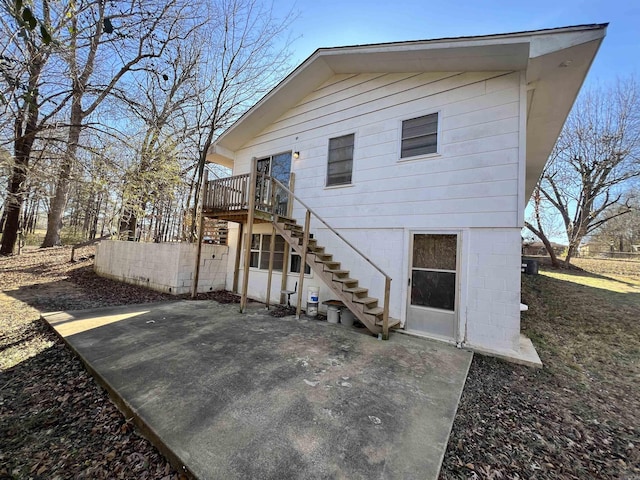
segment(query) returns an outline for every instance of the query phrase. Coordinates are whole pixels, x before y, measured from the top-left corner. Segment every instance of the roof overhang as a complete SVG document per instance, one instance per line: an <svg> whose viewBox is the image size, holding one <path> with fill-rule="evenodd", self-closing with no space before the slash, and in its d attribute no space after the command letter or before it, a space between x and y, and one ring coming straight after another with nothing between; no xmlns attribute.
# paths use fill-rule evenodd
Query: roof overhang
<svg viewBox="0 0 640 480"><path fill-rule="evenodd" d="M233 165L234 153L312 91L336 74L419 72L496 71L525 71L528 88L526 195L529 197L560 132L605 34L607 24L595 24L534 31L484 36L452 38L318 49L290 74L242 116L213 143L207 160L227 166Z"/></svg>

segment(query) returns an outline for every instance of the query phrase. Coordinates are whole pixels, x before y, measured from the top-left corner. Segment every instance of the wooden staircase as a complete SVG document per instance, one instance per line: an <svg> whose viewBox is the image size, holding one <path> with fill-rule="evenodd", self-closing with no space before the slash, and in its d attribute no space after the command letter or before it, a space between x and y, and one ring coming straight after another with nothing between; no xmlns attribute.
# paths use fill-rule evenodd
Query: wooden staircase
<svg viewBox="0 0 640 480"><path fill-rule="evenodd" d="M382 334L386 337L389 331L384 331L384 309L378 305L379 300L368 295L368 289L359 286L359 280L350 277L350 272L341 268L341 264L333 258L332 254L326 252L324 247L317 244L317 239L308 238L307 243L306 262L318 277L322 279L332 291L336 299L340 300L373 334ZM293 219L280 216L273 216L273 223L276 230L299 255L304 259L304 229ZM401 321L389 318L387 329L399 327Z"/></svg>
<svg viewBox="0 0 640 480"><path fill-rule="evenodd" d="M332 291L335 299L339 300L375 335L381 334L383 339L387 339L391 328L398 327L401 321L389 317L391 277L352 244L293 193L294 173L290 174L289 185L286 186L277 179L258 172L256 157L251 162L251 173L208 181L206 177L203 185L202 206L203 216L247 224L246 238L251 238L253 223L272 223L274 228L301 257L301 265L307 264ZM342 268L341 264L314 239L309 237L312 217L341 241L345 251L361 261L368 263L373 270L373 275L382 277L384 281L384 300L379 304L379 299L369 296L369 290L360 286L358 280L350 277L350 272ZM247 307L248 289L250 242L244 242L244 265L240 307L241 313ZM305 212L304 227L291 218L294 210L294 203ZM270 251L270 264L267 285L267 306L271 289L272 262L275 236L273 236ZM200 255L200 248L197 259L193 292L196 292ZM298 285L301 293L304 285L304 267L301 267ZM300 316L302 295L298 294L296 314ZM236 260L237 269L240 264L240 248Z"/></svg>

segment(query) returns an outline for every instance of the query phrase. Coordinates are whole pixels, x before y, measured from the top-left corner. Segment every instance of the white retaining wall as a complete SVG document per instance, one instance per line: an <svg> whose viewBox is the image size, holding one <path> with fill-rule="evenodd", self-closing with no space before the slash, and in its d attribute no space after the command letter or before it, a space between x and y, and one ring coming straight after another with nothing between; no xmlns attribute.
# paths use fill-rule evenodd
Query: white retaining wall
<svg viewBox="0 0 640 480"><path fill-rule="evenodd" d="M120 241L104 241L99 243L96 252L94 268L98 275L127 283L144 286L151 289L176 295L190 293L192 286L197 249L197 244L181 243L151 243ZM227 246L203 244L202 249L198 287L198 292L205 292L226 288L227 263L229 250Z"/></svg>

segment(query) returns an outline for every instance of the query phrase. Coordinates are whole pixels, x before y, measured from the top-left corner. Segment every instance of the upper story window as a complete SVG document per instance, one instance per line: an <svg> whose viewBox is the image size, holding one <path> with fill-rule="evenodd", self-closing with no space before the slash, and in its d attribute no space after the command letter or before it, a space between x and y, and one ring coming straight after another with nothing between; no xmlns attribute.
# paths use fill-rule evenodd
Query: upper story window
<svg viewBox="0 0 640 480"><path fill-rule="evenodd" d="M403 121L402 126L401 158L405 158L428 154L437 153L438 131L438 113L435 113Z"/></svg>
<svg viewBox="0 0 640 480"><path fill-rule="evenodd" d="M333 138L329 140L329 149L326 186L345 185L351 184L355 134L350 134L339 137Z"/></svg>

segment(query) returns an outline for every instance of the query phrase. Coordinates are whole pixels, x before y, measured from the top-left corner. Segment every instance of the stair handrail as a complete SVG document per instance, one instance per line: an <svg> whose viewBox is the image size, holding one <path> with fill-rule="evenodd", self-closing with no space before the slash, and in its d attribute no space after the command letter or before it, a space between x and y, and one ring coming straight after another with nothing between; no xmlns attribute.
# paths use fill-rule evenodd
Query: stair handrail
<svg viewBox="0 0 640 480"><path fill-rule="evenodd" d="M304 260L306 255L308 236L308 230L310 219L311 213L332 232L353 250L384 276L385 280L383 310L382 338L386 340L389 336L389 306L391 277L346 239L313 210L294 194L289 188L284 185L275 177L270 177L272 183L287 192L292 202L297 200L306 210L304 243L300 279L304 279ZM277 215L274 209L273 215ZM300 296L297 303L300 304ZM277 208L273 204L272 208Z"/></svg>
<svg viewBox="0 0 640 480"><path fill-rule="evenodd" d="M313 210L300 199L284 185L274 177L270 178L277 185L288 193L290 197L291 197L297 201L307 210L312 214L332 232L363 258L386 278L391 280L391 277L372 261L368 257L341 235Z"/></svg>

